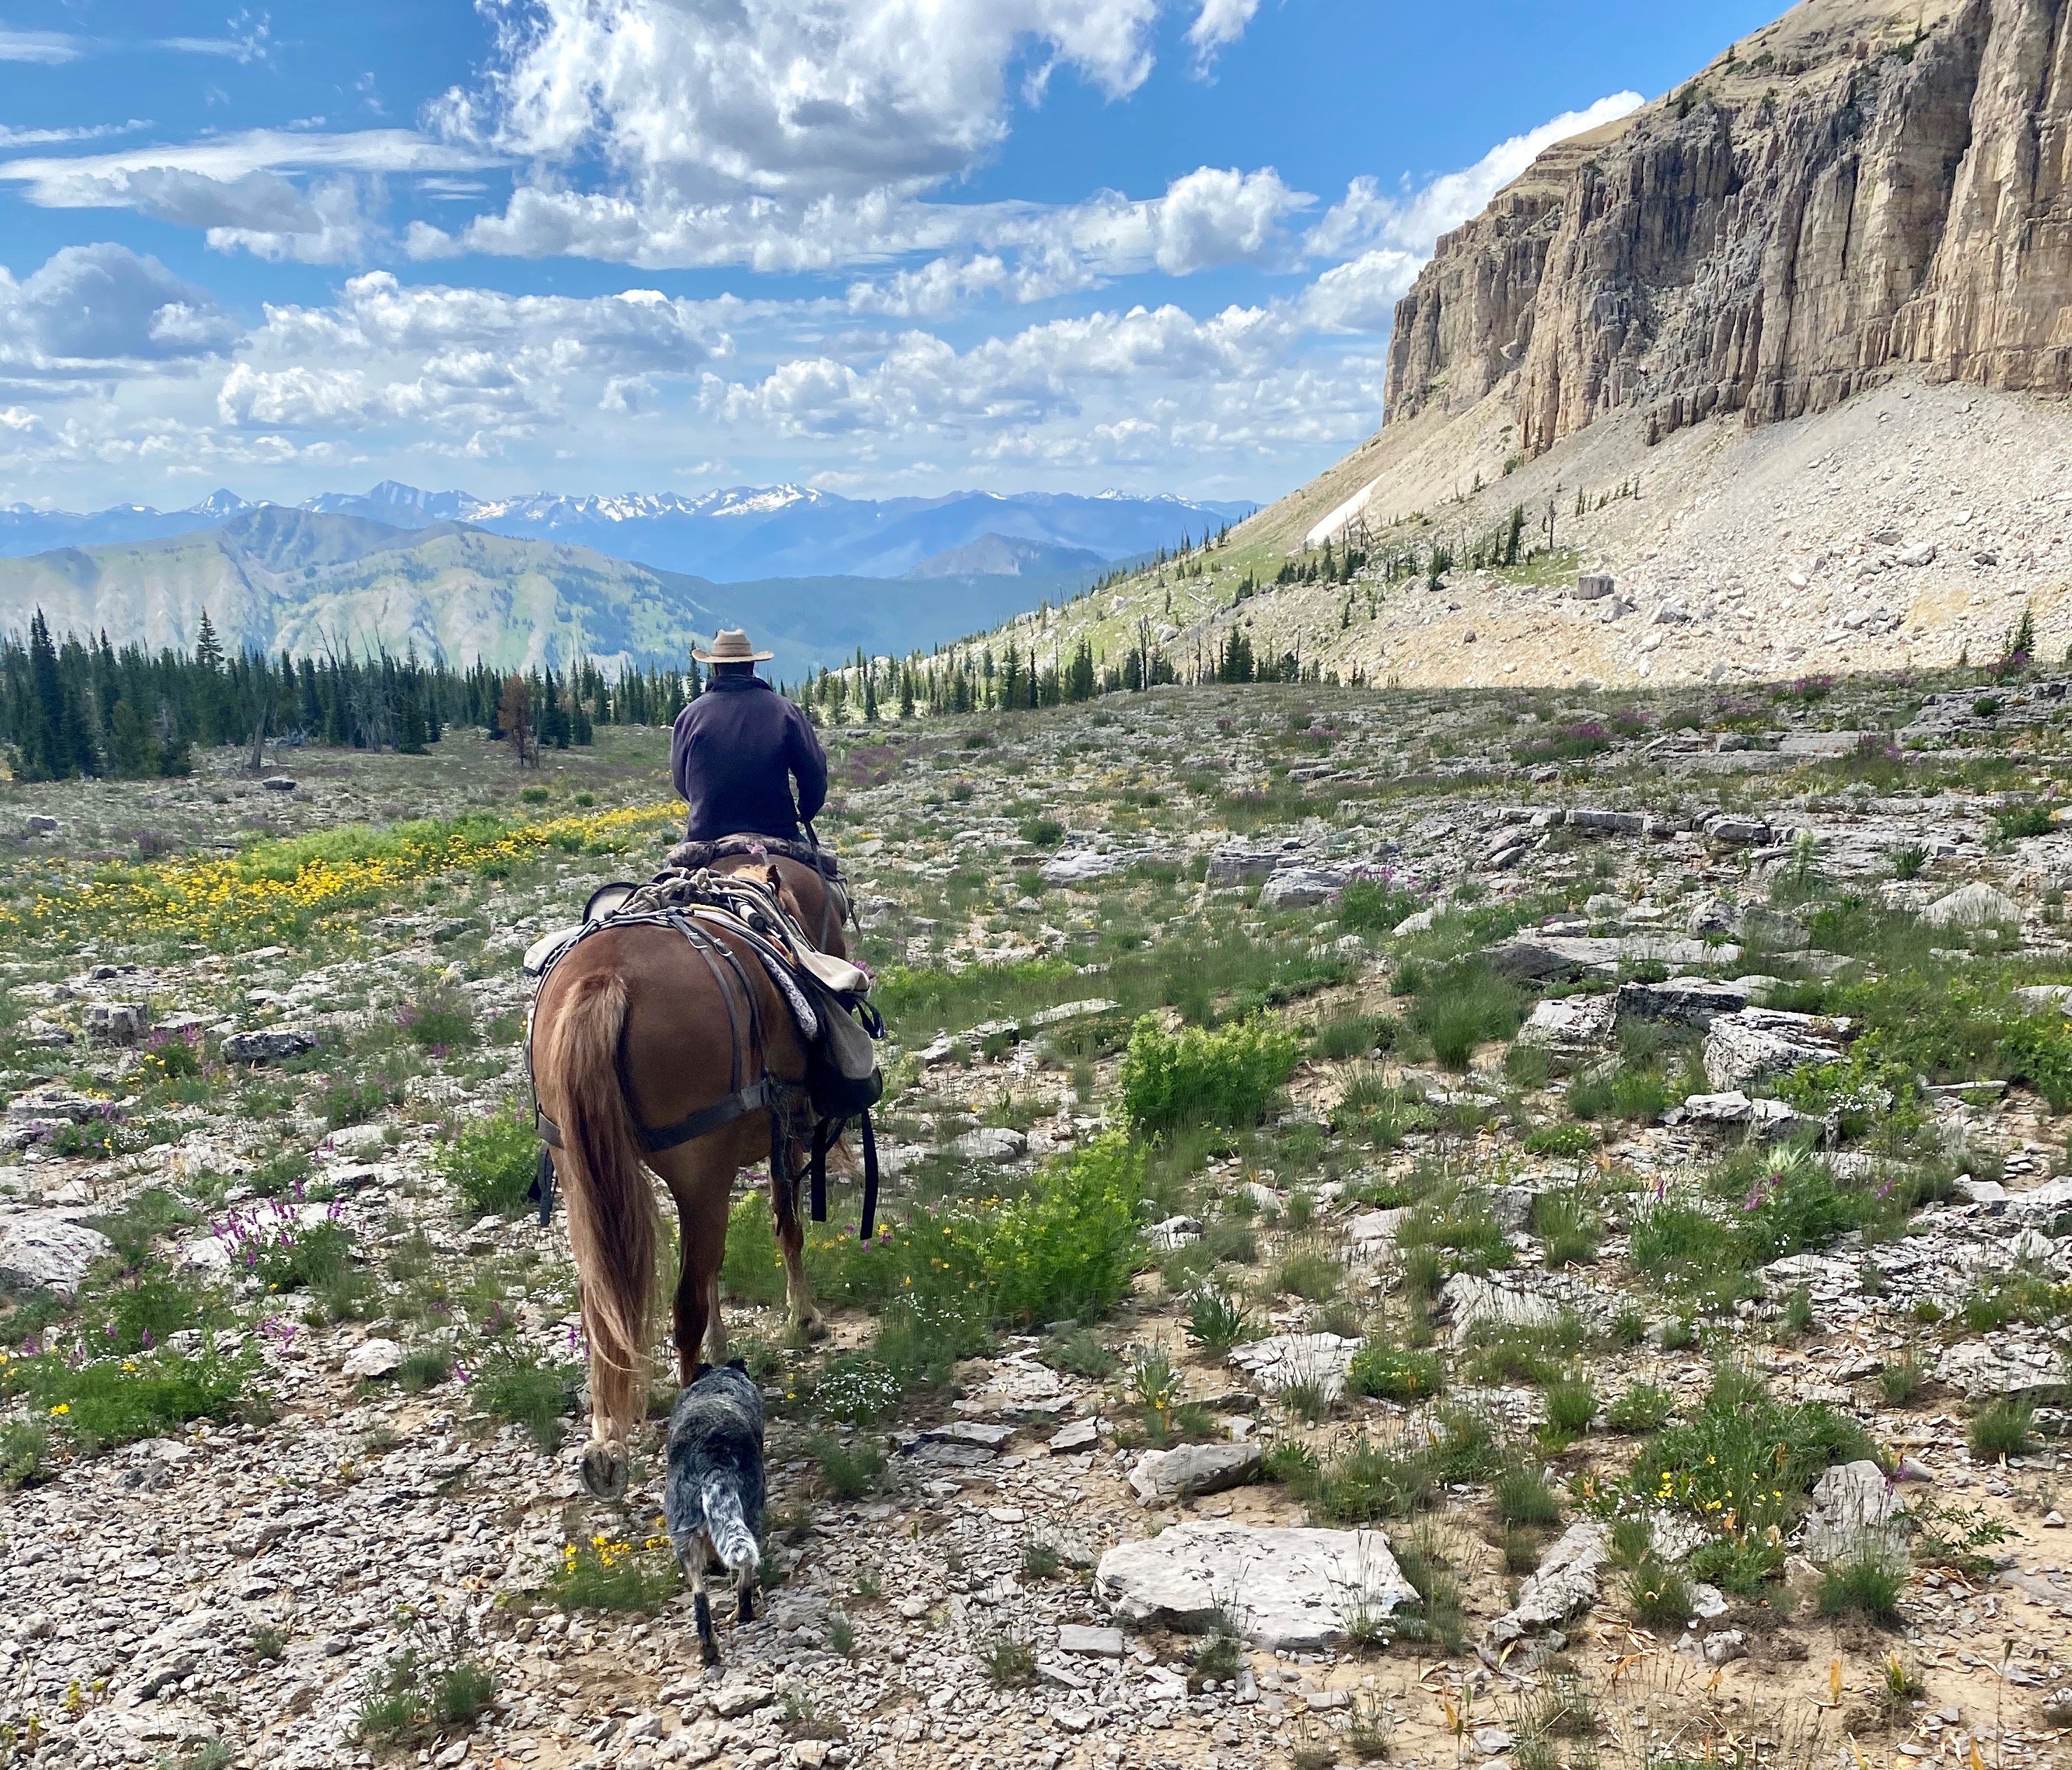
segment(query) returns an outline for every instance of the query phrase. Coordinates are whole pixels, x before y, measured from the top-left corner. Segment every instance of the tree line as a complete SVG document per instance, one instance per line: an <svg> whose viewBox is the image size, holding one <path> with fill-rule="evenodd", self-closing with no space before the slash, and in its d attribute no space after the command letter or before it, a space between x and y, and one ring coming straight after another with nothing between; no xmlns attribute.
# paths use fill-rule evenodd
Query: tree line
<svg viewBox="0 0 2072 1770"><path fill-rule="evenodd" d="M191 651L112 645L105 632L88 641L69 632L56 639L39 609L26 636L0 636L0 742L18 778L178 777L191 772L195 748L273 741L422 754L450 725L479 727L501 739L515 710L526 740L547 748L590 744L596 725L670 725L702 686L697 666L630 667L612 678L587 659L566 669L504 672L479 661L463 668L378 647L365 656L332 651L321 656L226 651L205 612Z"/></svg>

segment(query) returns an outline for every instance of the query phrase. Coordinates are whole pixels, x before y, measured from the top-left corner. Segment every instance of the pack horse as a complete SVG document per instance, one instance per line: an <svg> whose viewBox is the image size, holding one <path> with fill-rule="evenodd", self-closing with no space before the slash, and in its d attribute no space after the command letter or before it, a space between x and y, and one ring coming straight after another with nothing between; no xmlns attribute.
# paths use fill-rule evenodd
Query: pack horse
<svg viewBox="0 0 2072 1770"><path fill-rule="evenodd" d="M882 1030L864 997L868 975L848 962L843 930L848 901L828 856L808 845L754 840L686 844L671 852L669 867L647 885L607 887L593 897L582 926L548 937L527 954L527 968L540 976L528 1045L542 1149L538 1196L544 1221L557 1185L564 1197L589 1352L592 1419L582 1468L586 1487L600 1499L623 1496L632 1429L645 1417L662 1229L650 1171L666 1186L679 1213L680 1263L673 1292L672 1337L683 1386L727 1357L717 1293L732 1190L740 1172L765 1158L793 1329L812 1337L824 1333L805 1275L800 1191L810 1177L814 1217L825 1219L825 1161L852 1119L862 1126L865 1238L871 1234L878 1171L868 1111L881 1089L871 1039Z"/></svg>

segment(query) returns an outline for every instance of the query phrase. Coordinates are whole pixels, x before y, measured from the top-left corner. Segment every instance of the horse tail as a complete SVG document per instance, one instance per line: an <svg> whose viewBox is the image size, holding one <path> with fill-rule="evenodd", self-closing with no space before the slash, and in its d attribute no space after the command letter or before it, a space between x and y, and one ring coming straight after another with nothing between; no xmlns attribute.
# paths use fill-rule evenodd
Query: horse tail
<svg viewBox="0 0 2072 1770"><path fill-rule="evenodd" d="M653 1333L656 1267L660 1233L654 1196L644 1168L634 1121L619 1078L619 1053L629 1012L627 981L615 971L582 974L569 984L552 1026L542 1067L561 1111L561 1160L571 1247L580 1277L602 1411L622 1443L645 1415L648 1355Z"/></svg>

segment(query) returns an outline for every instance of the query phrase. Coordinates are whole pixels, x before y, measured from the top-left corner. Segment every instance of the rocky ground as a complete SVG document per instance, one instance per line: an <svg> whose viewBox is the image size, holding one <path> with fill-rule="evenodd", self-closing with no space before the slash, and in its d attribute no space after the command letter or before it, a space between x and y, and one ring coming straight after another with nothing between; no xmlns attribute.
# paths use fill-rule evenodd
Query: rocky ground
<svg viewBox="0 0 2072 1770"><path fill-rule="evenodd" d="M843 1239L844 1192L812 1253L832 1341L787 1344L752 1176L730 1240L728 1327L771 1402L769 1604L707 1677L656 1522L653 1444L624 1507L590 1503L575 1478L580 1355L565 1234L526 1213L520 951L660 847L661 822L611 815L653 799L664 737L632 733L520 778L473 733L451 733L433 758L269 757L293 789L254 787L222 754L187 784L0 787L14 854L0 912L1 1168L0 1764L1195 1765L1694 1764L2048 1765L2072 1716L2061 1443L2072 1226L2062 1110L2072 1106L2072 954L2064 942L2066 682L1963 679L1618 694L1170 689L1050 713L843 731L827 836L847 857L888 1021L890 1238L865 1255ZM488 809L517 834L398 849L340 885L201 873L247 815L342 856L364 826ZM999 1223L1028 1209L1065 1277L1012 1301ZM983 1247L974 1298L901 1299L930 1248ZM1122 1203L1075 1217L1062 1175L1123 1173ZM1122 1249L1120 1283L1088 1280L1079 1248ZM136 889L92 888L86 869L121 855Z"/></svg>

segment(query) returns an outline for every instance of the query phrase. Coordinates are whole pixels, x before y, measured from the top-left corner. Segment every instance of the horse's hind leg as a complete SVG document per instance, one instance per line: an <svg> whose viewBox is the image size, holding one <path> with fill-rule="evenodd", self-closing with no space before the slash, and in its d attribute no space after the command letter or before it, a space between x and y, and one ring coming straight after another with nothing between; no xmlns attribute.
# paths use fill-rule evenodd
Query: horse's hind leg
<svg viewBox="0 0 2072 1770"><path fill-rule="evenodd" d="M787 1310L793 1334L802 1340L816 1341L825 1338L828 1331L821 1314L814 1304L804 1260L804 1230L799 1208L797 1177L779 1178L776 1164L773 1163L771 1184L778 1240L785 1268ZM789 1193L788 1201L783 1201L778 1189L782 1187Z"/></svg>
<svg viewBox="0 0 2072 1770"><path fill-rule="evenodd" d="M718 1305L719 1272L724 1259L729 1194L736 1166L733 1152L721 1143L709 1148L672 1152L663 1172L679 1209L682 1260L674 1296L673 1326L681 1383L689 1385L701 1362L723 1363L726 1342Z"/></svg>

